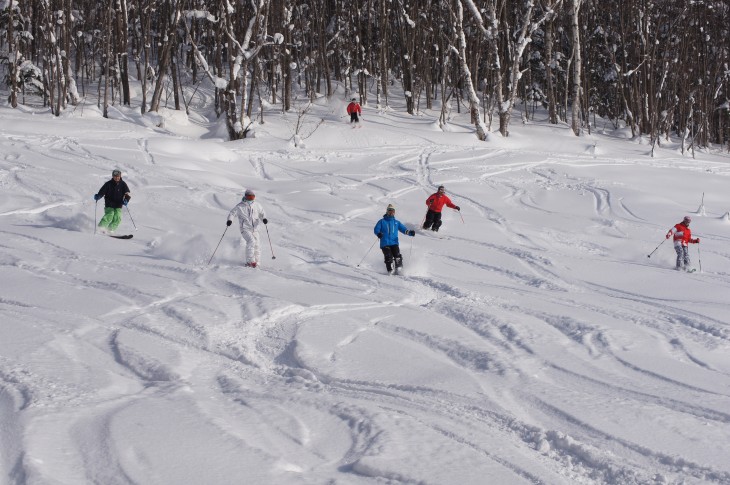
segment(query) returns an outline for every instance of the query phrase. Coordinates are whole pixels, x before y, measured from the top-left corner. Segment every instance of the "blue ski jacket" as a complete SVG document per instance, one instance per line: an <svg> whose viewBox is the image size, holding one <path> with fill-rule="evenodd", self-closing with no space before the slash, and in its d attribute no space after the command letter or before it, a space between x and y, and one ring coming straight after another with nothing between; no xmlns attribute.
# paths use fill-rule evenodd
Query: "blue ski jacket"
<svg viewBox="0 0 730 485"><path fill-rule="evenodd" d="M374 232L376 236L380 233L384 235L380 240L380 248L399 244L398 235L398 231L399 231L406 235L407 231L406 226L396 219L394 216L385 214L382 219L377 222L374 228Z"/></svg>

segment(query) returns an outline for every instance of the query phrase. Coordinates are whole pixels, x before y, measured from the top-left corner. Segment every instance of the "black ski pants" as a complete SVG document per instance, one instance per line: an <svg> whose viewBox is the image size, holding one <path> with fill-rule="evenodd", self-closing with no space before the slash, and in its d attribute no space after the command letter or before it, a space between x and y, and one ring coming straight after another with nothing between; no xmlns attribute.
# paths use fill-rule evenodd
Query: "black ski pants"
<svg viewBox="0 0 730 485"><path fill-rule="evenodd" d="M400 252L399 245L393 245L387 246L381 248L384 255L385 263L387 270L390 271L393 269L393 262L395 262L395 267L398 268L402 267L402 256Z"/></svg>
<svg viewBox="0 0 730 485"><path fill-rule="evenodd" d="M428 210L425 221L423 225L423 229L427 229L431 228L434 231L438 231L438 230L442 223L441 218L442 214L439 212Z"/></svg>

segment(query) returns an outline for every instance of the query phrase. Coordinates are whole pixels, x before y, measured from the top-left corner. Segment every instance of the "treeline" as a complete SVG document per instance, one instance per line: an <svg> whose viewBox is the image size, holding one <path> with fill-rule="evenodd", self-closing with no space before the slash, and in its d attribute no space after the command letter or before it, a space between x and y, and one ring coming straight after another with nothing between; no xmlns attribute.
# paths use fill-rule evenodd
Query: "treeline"
<svg viewBox="0 0 730 485"><path fill-rule="evenodd" d="M105 114L110 103L130 104L130 82L140 87L142 112L159 110L162 100L172 98L175 109L190 109L191 93L202 80L214 85L216 113L225 118L231 140L245 138L255 109L262 117L264 102L291 111L294 93L306 93L306 97L331 96L336 82L362 100L384 108L394 96L404 98L408 113L440 107L440 123L447 123L451 110L469 110L478 137L485 140L494 126L507 137L516 103L523 102L521 116L529 118L539 104L548 111L550 123L568 122L576 134L593 129L597 117L630 127L634 136L648 135L654 145L671 136L680 137L683 147L730 143L730 0L136 0L0 0L0 53L10 104L14 107L30 94L41 96L56 116L88 95L85 91L93 88Z"/></svg>

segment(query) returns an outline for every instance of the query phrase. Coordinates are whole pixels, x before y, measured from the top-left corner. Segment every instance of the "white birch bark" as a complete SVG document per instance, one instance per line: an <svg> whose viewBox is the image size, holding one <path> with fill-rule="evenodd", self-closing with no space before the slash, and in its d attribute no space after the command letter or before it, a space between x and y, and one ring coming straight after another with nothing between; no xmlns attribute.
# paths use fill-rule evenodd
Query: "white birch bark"
<svg viewBox="0 0 730 485"><path fill-rule="evenodd" d="M464 77L470 104L471 115L472 121L475 125L478 138L482 141L488 140L488 130L482 120L480 105L480 100L474 88L471 74L466 57L466 41L463 26L463 8L461 0L457 0L457 34L459 42L459 48L458 52Z"/></svg>
<svg viewBox="0 0 730 485"><path fill-rule="evenodd" d="M571 22L573 49L573 88L572 111L572 130L577 137L582 133L582 126L580 112L582 92L581 74L582 70L582 63L580 37L579 12L583 0L573 0L571 10Z"/></svg>

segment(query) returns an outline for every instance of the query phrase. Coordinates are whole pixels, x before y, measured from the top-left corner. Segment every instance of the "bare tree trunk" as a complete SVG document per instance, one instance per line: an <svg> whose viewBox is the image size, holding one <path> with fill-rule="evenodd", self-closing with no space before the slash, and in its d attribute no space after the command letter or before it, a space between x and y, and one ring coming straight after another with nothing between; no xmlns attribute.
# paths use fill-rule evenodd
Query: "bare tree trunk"
<svg viewBox="0 0 730 485"><path fill-rule="evenodd" d="M130 98L128 56L128 14L126 0L117 0L116 21L117 36L116 41L116 58L119 70L118 75L121 82L122 96L122 104L130 106Z"/></svg>
<svg viewBox="0 0 730 485"><path fill-rule="evenodd" d="M382 95L384 99L384 107L388 107L388 102L389 88L388 84L389 78L389 69L388 56L390 36L390 32L388 19L390 15L389 3L381 0L380 20L381 46L379 52L379 66L380 86L382 90ZM380 105L379 99L378 104Z"/></svg>
<svg viewBox="0 0 730 485"><path fill-rule="evenodd" d="M478 139L485 142L488 138L488 132L486 127L483 123L480 110L480 100L473 86L471 72L466 57L466 41L463 24L463 6L461 0L456 0L455 24L459 47L459 52L463 74L463 79L467 89L467 94L469 98L471 119L475 125Z"/></svg>
<svg viewBox="0 0 730 485"><path fill-rule="evenodd" d="M150 70L150 24L151 20L150 7L150 0L140 0L138 4L138 12L141 29L141 35L140 35L144 57L143 67L141 75L141 87L142 91L141 114L145 114L147 110L147 81Z"/></svg>
<svg viewBox="0 0 730 485"><path fill-rule="evenodd" d="M558 124L557 109L557 102L554 84L554 76L553 69L554 57L553 53L554 31L554 16L552 16L546 21L545 32L545 52L546 74L547 93L548 117L549 124Z"/></svg>
<svg viewBox="0 0 730 485"><path fill-rule="evenodd" d="M582 0L573 0L571 11L571 20L573 51L573 88L572 111L572 130L577 137L582 133L581 118L581 92L582 86L581 82L582 68L581 48L580 39L579 11L581 6Z"/></svg>
<svg viewBox="0 0 730 485"><path fill-rule="evenodd" d="M150 111L159 111L163 88L167 77L167 73L170 67L172 54L172 49L175 44L176 29L181 13L179 3L175 3L172 13L168 8L163 8L162 16L164 21L163 24L163 30L165 38L165 42L163 43L158 66L157 78L155 88L151 102ZM165 6L170 5L165 2Z"/></svg>
<svg viewBox="0 0 730 485"><path fill-rule="evenodd" d="M291 67L292 61L291 51L292 47L292 35L289 26L291 22L291 9L290 0L279 0L280 4L277 19L277 23L272 25L276 28L281 29L283 37L283 43L279 53L279 71L281 75L281 93L282 109L284 113L291 109L292 99L292 71Z"/></svg>
<svg viewBox="0 0 730 485"><path fill-rule="evenodd" d="M71 39L74 30L72 22L73 17L72 4L72 0L64 0L64 15L67 25L64 30L63 43L63 52L64 50L63 61L64 85L65 85L64 98L75 107L80 101L71 61L72 53L71 47L72 47Z"/></svg>
<svg viewBox="0 0 730 485"><path fill-rule="evenodd" d="M112 60L111 59L111 32L112 10L111 2L109 2L109 6L107 9L107 14L106 16L108 29L104 38L105 39L104 44L105 68L104 75L104 90L103 113L103 117L108 118L109 94L109 84L110 68Z"/></svg>
<svg viewBox="0 0 730 485"><path fill-rule="evenodd" d="M8 11L8 24L7 31L8 53L8 75L10 79L10 104L13 108L17 108L18 102L17 98L18 88L17 63L19 58L13 30L14 16L13 0L9 0Z"/></svg>

